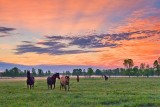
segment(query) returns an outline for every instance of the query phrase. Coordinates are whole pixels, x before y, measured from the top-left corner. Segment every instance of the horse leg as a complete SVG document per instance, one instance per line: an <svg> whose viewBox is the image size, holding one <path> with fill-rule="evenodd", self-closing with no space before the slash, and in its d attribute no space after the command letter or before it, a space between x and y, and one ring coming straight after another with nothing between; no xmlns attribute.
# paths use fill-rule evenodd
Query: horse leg
<svg viewBox="0 0 160 107"><path fill-rule="evenodd" d="M62 87L62 91L64 87L64 86L63 84Z"/></svg>
<svg viewBox="0 0 160 107"><path fill-rule="evenodd" d="M60 83L60 89L61 91L61 87L62 87Z"/></svg>
<svg viewBox="0 0 160 107"><path fill-rule="evenodd" d="M30 91L32 86L33 85L30 85Z"/></svg>
<svg viewBox="0 0 160 107"><path fill-rule="evenodd" d="M55 88L55 83L54 85L54 90Z"/></svg>
<svg viewBox="0 0 160 107"><path fill-rule="evenodd" d="M66 92L66 85L64 85L65 90Z"/></svg>
<svg viewBox="0 0 160 107"><path fill-rule="evenodd" d="M51 91L52 89L52 84L51 86Z"/></svg>
<svg viewBox="0 0 160 107"><path fill-rule="evenodd" d="M34 83L32 86L34 90Z"/></svg>

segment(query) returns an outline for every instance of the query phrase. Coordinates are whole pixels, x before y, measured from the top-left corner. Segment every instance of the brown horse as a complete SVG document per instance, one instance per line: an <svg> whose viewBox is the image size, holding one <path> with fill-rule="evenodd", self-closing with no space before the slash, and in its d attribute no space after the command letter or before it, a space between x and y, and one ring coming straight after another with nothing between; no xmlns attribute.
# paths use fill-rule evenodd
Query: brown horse
<svg viewBox="0 0 160 107"><path fill-rule="evenodd" d="M34 84L35 80L33 76L31 76L30 71L27 71L27 82L26 80L27 84L27 88L29 88L30 85L30 90L32 86L34 89Z"/></svg>
<svg viewBox="0 0 160 107"><path fill-rule="evenodd" d="M70 77L68 76L62 76L60 79L60 91L62 87L62 90L64 86L66 92L67 86L68 84L68 92L69 90L69 83Z"/></svg>
<svg viewBox="0 0 160 107"><path fill-rule="evenodd" d="M53 84L55 89L56 78L60 79L59 74L60 73L56 73L51 76L53 77L48 77L47 80L48 88L49 90L49 85L52 90L52 86Z"/></svg>

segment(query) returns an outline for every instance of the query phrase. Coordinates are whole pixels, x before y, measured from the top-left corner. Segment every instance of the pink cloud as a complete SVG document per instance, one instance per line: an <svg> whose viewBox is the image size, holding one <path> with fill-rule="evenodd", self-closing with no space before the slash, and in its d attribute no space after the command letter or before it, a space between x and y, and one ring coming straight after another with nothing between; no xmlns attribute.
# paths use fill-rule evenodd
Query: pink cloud
<svg viewBox="0 0 160 107"><path fill-rule="evenodd" d="M139 10L133 12L130 17L127 17L127 18L123 20L123 22L118 25L115 26L117 26L116 28L112 28L112 32L131 32L141 30L160 30L160 17L159 12L160 14L160 9L152 8L147 8Z"/></svg>

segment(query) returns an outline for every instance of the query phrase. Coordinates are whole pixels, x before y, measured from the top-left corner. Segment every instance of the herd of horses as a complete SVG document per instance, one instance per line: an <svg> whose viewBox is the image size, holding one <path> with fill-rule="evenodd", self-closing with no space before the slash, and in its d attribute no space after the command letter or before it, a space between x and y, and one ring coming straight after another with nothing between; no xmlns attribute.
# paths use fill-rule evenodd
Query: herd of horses
<svg viewBox="0 0 160 107"><path fill-rule="evenodd" d="M59 79L60 79L60 90L64 88L66 92L67 89L69 92L69 87L70 89L69 84L70 77L68 76L62 76L61 79L59 73L56 73L54 74L50 77L50 75L47 79L48 90L50 88L53 89L55 88L56 78ZM30 71L27 71L27 79L26 84L27 82L27 87L28 89L31 88L29 89L34 88L35 79L32 75L31 77ZM104 75L103 75L106 81L107 79L108 81L108 76ZM77 82L79 82L79 77L77 74ZM54 87L52 88L52 85L54 85Z"/></svg>

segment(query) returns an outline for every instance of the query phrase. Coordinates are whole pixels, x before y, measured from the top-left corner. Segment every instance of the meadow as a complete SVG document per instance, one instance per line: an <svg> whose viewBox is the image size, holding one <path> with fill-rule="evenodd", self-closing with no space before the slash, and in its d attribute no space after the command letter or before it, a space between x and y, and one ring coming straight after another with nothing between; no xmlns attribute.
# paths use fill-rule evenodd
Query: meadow
<svg viewBox="0 0 160 107"><path fill-rule="evenodd" d="M160 78L109 78L109 80L105 81L104 78L80 78L80 82L78 83L77 83L75 78L71 78L70 83L70 91L68 91L60 90L59 85L60 87L59 81L58 79L56 83L56 87L53 91L47 88L46 80L45 78L36 80L34 89L32 90L27 89L26 84L26 78L24 79L0 79L0 107L160 107Z"/></svg>

